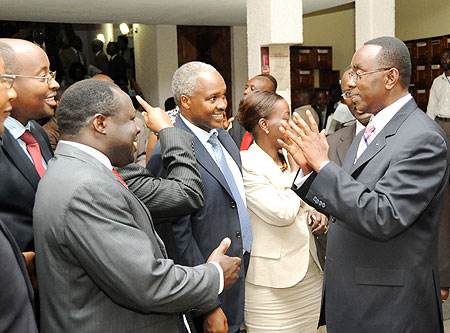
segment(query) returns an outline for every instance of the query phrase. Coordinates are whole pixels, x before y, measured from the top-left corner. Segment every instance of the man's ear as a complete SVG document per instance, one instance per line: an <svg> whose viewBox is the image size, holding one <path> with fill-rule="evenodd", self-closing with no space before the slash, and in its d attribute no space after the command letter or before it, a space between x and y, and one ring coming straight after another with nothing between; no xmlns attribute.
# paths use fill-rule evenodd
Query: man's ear
<svg viewBox="0 0 450 333"><path fill-rule="evenodd" d="M91 121L93 127L96 132L100 134L106 134L107 120L109 117L106 116L102 114L96 113L98 114L95 114Z"/></svg>
<svg viewBox="0 0 450 333"><path fill-rule="evenodd" d="M399 85L400 76L399 72L397 68L391 68L387 73L385 77L385 86L387 90L392 90L398 83Z"/></svg>
<svg viewBox="0 0 450 333"><path fill-rule="evenodd" d="M191 109L191 99L190 97L185 95L181 95L180 102L184 109L189 110Z"/></svg>

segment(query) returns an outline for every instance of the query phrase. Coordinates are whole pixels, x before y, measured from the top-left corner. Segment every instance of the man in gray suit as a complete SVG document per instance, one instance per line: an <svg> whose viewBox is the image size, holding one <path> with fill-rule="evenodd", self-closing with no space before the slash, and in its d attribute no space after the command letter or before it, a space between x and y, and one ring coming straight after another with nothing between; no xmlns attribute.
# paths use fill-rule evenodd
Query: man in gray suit
<svg viewBox="0 0 450 333"><path fill-rule="evenodd" d="M330 215L323 300L320 325L326 324L328 332L443 332L442 314L437 253L439 222L443 191L449 174L448 145L444 132L418 108L408 91L411 73L410 55L404 43L393 37L380 37L369 41L354 54L352 61L351 83L352 99L357 109L374 115L365 130L358 134L352 144L341 168L328 158L328 147L324 133L320 134L310 114L311 129L297 117L299 127L292 123L291 129L285 122L289 137L293 140L287 147L302 168L292 187L306 202L322 212Z"/></svg>
<svg viewBox="0 0 450 333"><path fill-rule="evenodd" d="M121 178L113 171L112 166L124 166L133 160L133 143L138 131L134 123L135 112L130 98L114 84L98 80L83 80L71 86L62 97L58 113L61 139L55 152L55 158L49 162L48 169L38 188L34 210L34 223L41 311L41 332L178 332L182 330L179 312L195 308L208 308L213 305L223 287L228 288L236 281L239 271L240 259L223 255L231 242L226 238L211 255L207 263L193 268L179 266L167 259L164 245L155 232L150 214L145 205L130 192ZM159 128L160 137L165 137L164 154L172 154L179 149L177 132L170 128Z"/></svg>

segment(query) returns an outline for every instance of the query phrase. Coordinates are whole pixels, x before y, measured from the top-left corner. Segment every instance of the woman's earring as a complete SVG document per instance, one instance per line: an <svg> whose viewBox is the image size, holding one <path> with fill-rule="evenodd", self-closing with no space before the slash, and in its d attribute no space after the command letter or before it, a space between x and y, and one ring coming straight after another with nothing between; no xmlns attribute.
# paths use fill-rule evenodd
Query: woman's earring
<svg viewBox="0 0 450 333"><path fill-rule="evenodd" d="M269 134L269 130L267 128L265 131L266 134Z"/></svg>

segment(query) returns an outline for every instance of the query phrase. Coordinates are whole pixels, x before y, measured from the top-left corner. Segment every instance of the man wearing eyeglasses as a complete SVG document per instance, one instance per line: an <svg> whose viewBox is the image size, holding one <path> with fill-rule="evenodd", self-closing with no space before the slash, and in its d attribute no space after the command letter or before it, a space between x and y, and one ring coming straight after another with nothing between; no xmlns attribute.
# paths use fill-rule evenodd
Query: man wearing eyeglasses
<svg viewBox="0 0 450 333"><path fill-rule="evenodd" d="M302 168L293 185L298 195L317 210L330 216L327 248L325 278L320 325L327 324L327 332L444 332L443 328L437 252L439 221L443 193L449 174L448 141L442 129L419 109L408 91L411 74L411 63L408 49L402 41L393 37L379 37L365 43L353 56L350 85L352 100L356 109L374 115L365 130L356 136L341 167L329 160L326 139L323 133L319 133L311 116L312 129L297 117L297 124L283 124L293 142L282 145L290 151Z"/></svg>
<svg viewBox="0 0 450 333"><path fill-rule="evenodd" d="M4 122L3 144L0 151L0 173L2 177L2 185L0 189L0 217L8 227L23 252L34 251L32 212L37 186L46 169L48 161L53 155L46 133L35 121L39 119L49 118L53 115L56 104L54 97L59 86L55 79L55 73L50 72L50 64L46 53L36 45L27 41L18 39L0 39L0 41L10 46L13 51L13 56L5 59L5 70L10 80L14 80L13 86L18 96L12 103L11 113Z"/></svg>
<svg viewBox="0 0 450 333"><path fill-rule="evenodd" d="M33 291L28 276L25 261L17 244L10 232L0 218L0 255L2 266L0 273L0 332L37 332L33 303L34 299ZM7 58L13 55L12 49L0 41L0 146L2 146L2 134L4 130L3 122L9 115L12 108L11 103L17 96L13 86L14 79L5 75L4 71L3 58ZM0 189L4 189L3 179L0 185Z"/></svg>

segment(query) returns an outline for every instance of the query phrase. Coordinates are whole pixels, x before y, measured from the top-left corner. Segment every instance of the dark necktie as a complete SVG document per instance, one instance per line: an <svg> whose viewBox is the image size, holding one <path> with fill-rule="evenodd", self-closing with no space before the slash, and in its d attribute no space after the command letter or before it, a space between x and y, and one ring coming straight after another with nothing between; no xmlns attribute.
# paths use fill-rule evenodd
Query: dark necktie
<svg viewBox="0 0 450 333"><path fill-rule="evenodd" d="M112 169L112 171L115 175L120 181L128 190L129 187L128 186L118 172L114 169Z"/></svg>
<svg viewBox="0 0 450 333"><path fill-rule="evenodd" d="M253 238L251 226L248 214L247 209L241 196L232 173L226 161L222 148L218 139L218 132L213 132L207 142L212 146L216 161L230 189L235 201L237 206L241 229L243 242L243 249L250 253Z"/></svg>
<svg viewBox="0 0 450 333"><path fill-rule="evenodd" d="M20 137L20 139L26 143L26 148L32 159L36 170L40 177L42 178L46 170L44 166L40 149L39 145L37 141L30 131L26 130Z"/></svg>

